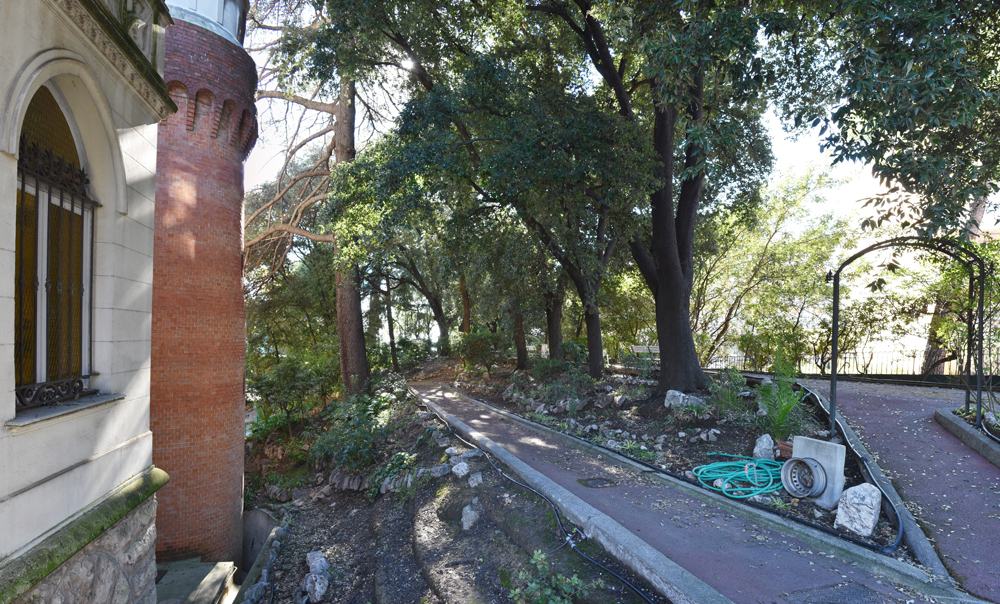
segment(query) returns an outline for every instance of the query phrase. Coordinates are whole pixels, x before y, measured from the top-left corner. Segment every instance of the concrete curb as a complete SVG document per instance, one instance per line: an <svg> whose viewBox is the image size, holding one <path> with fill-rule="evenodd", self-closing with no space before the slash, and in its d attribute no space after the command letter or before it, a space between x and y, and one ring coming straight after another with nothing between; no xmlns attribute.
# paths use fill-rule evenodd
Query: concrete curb
<svg viewBox="0 0 1000 604"><path fill-rule="evenodd" d="M462 436L500 460L522 481L547 496L568 519L581 528L588 537L593 539L622 564L651 584L660 594L676 604L733 604L730 600L624 528L612 519L594 508L528 465L482 434L472 429L411 387L411 392L426 406L455 428ZM441 384L422 382L425 384L449 388Z"/></svg>
<svg viewBox="0 0 1000 604"><path fill-rule="evenodd" d="M898 503L898 496L889 484L887 490L897 498L897 507L910 517L912 527L930 550L931 554L944 574L937 576L888 556L872 551L826 533L779 517L663 473L655 472L629 458L584 440L549 428L474 399L456 391L448 385L435 382L411 382L416 385L422 384L445 388L467 400L490 410L521 426L554 439L563 444L591 454L600 454L619 467L643 473L664 485L720 508L731 514L800 540L810 545L837 555L842 559L883 575L894 582L920 591L928 595L959 602L984 602L958 591L937 555L902 503ZM870 465L878 472L882 483L889 483L875 463L870 460ZM872 458L862 446L858 453ZM859 446L861 444L852 430L850 434ZM904 523L904 537L909 530ZM919 556L921 563L926 564Z"/></svg>
<svg viewBox="0 0 1000 604"><path fill-rule="evenodd" d="M1000 444L993 441L968 424L965 420L955 415L951 408L935 410L934 416L937 423L985 459L994 465L1000 467Z"/></svg>
<svg viewBox="0 0 1000 604"><path fill-rule="evenodd" d="M858 456L865 458L868 462L867 467L872 475L869 479L881 485L887 498L892 502L900 518L904 533L903 539L915 557L937 577L937 583L946 582L950 585L955 585L954 579L950 575L936 551L894 488L891 481L884 474L871 454L851 427L838 419L837 423L843 432L848 443ZM807 387L802 387L816 398L820 405L829 413L830 403L820 392Z"/></svg>

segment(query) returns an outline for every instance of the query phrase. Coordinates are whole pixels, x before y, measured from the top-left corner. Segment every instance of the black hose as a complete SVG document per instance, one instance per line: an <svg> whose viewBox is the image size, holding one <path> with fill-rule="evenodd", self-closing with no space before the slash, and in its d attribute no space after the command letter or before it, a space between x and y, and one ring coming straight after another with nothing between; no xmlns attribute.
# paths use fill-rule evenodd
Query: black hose
<svg viewBox="0 0 1000 604"><path fill-rule="evenodd" d="M558 509L548 497L531 487L516 480L508 475L498 466L494 462L484 450L483 455L491 465L500 475L513 483L534 493L547 502L552 509L560 530L564 534L565 540L564 545L569 544L572 549L587 561L615 577L649 604L655 603L648 597L637 587L617 573L593 559L577 548L569 532L567 532L562 522ZM451 424L438 414L433 412L441 421L448 426L453 435L467 445L474 448L479 448L457 434Z"/></svg>

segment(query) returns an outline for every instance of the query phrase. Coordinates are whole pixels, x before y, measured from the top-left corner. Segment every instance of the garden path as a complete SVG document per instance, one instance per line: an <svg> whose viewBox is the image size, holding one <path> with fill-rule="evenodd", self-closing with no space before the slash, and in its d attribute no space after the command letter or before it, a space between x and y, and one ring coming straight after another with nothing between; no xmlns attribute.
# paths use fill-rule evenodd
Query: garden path
<svg viewBox="0 0 1000 604"><path fill-rule="evenodd" d="M940 426L934 419L935 409L953 409L965 404L964 390L838 381L837 408L861 437L883 471L892 478L897 491L924 526L941 557L965 589L985 599L1000 603L1000 559L996 556L1000 541L1000 470ZM800 382L829 396L829 381L814 379Z"/></svg>

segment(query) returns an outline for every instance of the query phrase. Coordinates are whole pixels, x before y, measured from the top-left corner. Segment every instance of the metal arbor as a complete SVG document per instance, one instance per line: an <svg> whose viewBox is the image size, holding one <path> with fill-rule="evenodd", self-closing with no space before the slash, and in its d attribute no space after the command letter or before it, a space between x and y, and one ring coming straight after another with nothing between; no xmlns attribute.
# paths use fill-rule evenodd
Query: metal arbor
<svg viewBox="0 0 1000 604"><path fill-rule="evenodd" d="M918 248L942 253L954 259L964 266L969 276L969 287L968 298L970 311L967 324L966 387L966 411L969 407L972 371L971 362L975 351L976 367L976 391L977 412L976 427L982 427L982 390L983 336L986 263L980 255L967 247L949 240L909 236L895 238L876 243L856 253L842 263L834 274L827 274L827 281L833 280L832 360L830 394L830 435L835 434L838 357L840 275L845 268L861 257L871 252L894 247ZM970 310L978 297L975 318Z"/></svg>

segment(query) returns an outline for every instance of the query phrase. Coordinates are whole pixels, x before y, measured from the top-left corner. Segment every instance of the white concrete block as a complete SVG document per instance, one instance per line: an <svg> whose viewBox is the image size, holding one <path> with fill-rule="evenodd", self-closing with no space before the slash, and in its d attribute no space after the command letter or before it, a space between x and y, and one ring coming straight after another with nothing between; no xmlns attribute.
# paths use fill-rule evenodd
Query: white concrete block
<svg viewBox="0 0 1000 604"><path fill-rule="evenodd" d="M793 456L797 458L810 458L815 460L823 467L826 472L827 487L819 497L812 498L817 505L825 509L831 509L837 505L844 488L844 471L846 455L846 446L807 437L797 436L793 440Z"/></svg>

